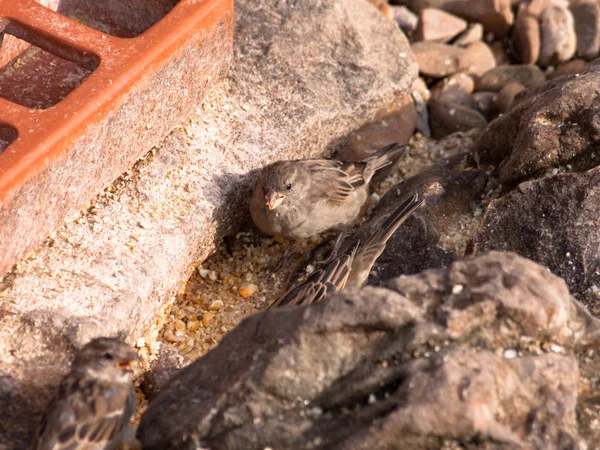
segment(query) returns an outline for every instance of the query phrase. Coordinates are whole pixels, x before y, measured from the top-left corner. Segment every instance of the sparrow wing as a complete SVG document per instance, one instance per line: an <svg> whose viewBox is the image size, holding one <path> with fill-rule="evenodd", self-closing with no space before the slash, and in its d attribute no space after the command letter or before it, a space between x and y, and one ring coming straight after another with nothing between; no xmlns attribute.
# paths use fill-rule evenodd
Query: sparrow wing
<svg viewBox="0 0 600 450"><path fill-rule="evenodd" d="M342 255L332 261L323 268L312 272L305 281L293 287L277 300L270 305L269 308L287 305L303 305L317 303L331 293L343 289L347 281L350 274L353 259L356 251L356 246L353 251L349 254Z"/></svg>
<svg viewBox="0 0 600 450"><path fill-rule="evenodd" d="M355 190L369 183L373 175L379 170L391 164L401 156L406 150L407 146L402 146L398 143L393 143L381 149L363 161L352 162L322 159L304 160L311 175L312 185L310 189L314 189L316 198L327 198L331 203L343 204Z"/></svg>
<svg viewBox="0 0 600 450"><path fill-rule="evenodd" d="M317 159L319 160L306 160L306 166L311 176L312 183L311 186L316 198L325 198L332 203L343 204L352 193L358 188L365 185L365 180L362 174L367 163L358 162L356 163L333 160Z"/></svg>
<svg viewBox="0 0 600 450"><path fill-rule="evenodd" d="M132 389L128 386L110 384L81 376L73 375L67 377L62 383L58 394L49 407L41 422L34 445L33 450L75 450L94 449L101 450L109 448L115 443L122 429L127 423L133 411L134 399Z"/></svg>
<svg viewBox="0 0 600 450"><path fill-rule="evenodd" d="M396 210L392 212L379 229L357 250L352 267L351 274L348 281L348 287L359 288L363 286L366 282L372 267L378 257L382 254L389 239L400 226L423 204L423 200L419 199L419 195L415 193L404 201Z"/></svg>

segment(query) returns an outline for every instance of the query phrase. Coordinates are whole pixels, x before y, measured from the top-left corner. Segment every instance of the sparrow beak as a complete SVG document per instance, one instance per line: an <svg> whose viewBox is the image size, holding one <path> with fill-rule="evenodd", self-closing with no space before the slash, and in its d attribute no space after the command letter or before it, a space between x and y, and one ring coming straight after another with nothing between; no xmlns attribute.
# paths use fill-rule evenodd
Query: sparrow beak
<svg viewBox="0 0 600 450"><path fill-rule="evenodd" d="M270 209L268 210L273 210L279 206L282 202L285 197L285 196L273 190L268 190L266 196L265 195L266 201L266 206Z"/></svg>
<svg viewBox="0 0 600 450"><path fill-rule="evenodd" d="M130 372L133 372L137 366L138 365L138 361L140 361L140 357L136 354L135 353L131 353L128 357L118 362L117 362L115 366L119 369Z"/></svg>

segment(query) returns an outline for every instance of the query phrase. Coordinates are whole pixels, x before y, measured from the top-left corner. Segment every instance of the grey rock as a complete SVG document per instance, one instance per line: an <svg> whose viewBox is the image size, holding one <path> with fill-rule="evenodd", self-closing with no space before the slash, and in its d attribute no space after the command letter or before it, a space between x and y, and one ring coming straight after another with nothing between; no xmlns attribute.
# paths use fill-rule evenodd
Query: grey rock
<svg viewBox="0 0 600 450"><path fill-rule="evenodd" d="M587 68L577 75L559 77L543 85L526 89L516 97L510 112L492 122L482 133L476 142L473 149L478 155L482 163L496 166L502 183L508 185L513 185L525 179L539 175L560 165L572 165L575 170L586 170L600 164L597 144L600 134L600 125L598 121L600 102L597 92L597 87L600 82L600 67L590 63Z"/></svg>
<svg viewBox="0 0 600 450"><path fill-rule="evenodd" d="M433 98L429 103L430 109L430 119L433 138L439 139L456 132L468 131L474 129L482 129L486 127L487 121L483 115L476 110L474 104L472 108L461 104L447 101L439 101Z"/></svg>
<svg viewBox="0 0 600 450"><path fill-rule="evenodd" d="M565 283L542 267L515 254L495 252L453 263L450 267L394 279L383 288L367 287L358 292L341 292L316 305L272 309L246 319L220 342L218 347L177 374L146 411L137 435L146 450L209 448L217 450L280 448L410 449L439 448L443 439L475 449L556 449L583 445L574 419L580 373L573 352L597 340L599 322L570 297ZM537 343L548 339L562 346L564 354L546 353Z"/></svg>
<svg viewBox="0 0 600 450"><path fill-rule="evenodd" d="M600 50L600 4L594 0L572 0L569 5L570 10L574 18L575 24L575 30L577 38L577 56L589 60L597 57Z"/></svg>
<svg viewBox="0 0 600 450"><path fill-rule="evenodd" d="M127 334L133 340L152 330L157 318L195 265L215 251L215 244L247 219L247 202L253 186L255 169L275 160L319 155L332 149L351 132L410 90L418 71L407 40L396 25L363 0L333 0L281 2L236 0L234 63L228 77L220 82L192 117L104 193L82 215L56 232L55 236L14 267L0 282L0 370L13 379L19 392L0 391L0 411L11 411L10 400L33 390L57 383L65 369L68 351L100 335ZM3 418L3 426L16 426L21 431L10 434L11 440L0 439L6 449L24 449L43 402L31 397L30 414ZM52 370L38 362L50 357ZM213 63L207 54L206 64Z"/></svg>
<svg viewBox="0 0 600 450"><path fill-rule="evenodd" d="M488 71L476 82L476 91L489 91L498 92L507 84L511 82L518 82L526 87L542 83L546 80L544 74L537 66L529 64L522 65L498 66Z"/></svg>
<svg viewBox="0 0 600 450"><path fill-rule="evenodd" d="M162 344L159 349L155 359L150 364L150 366L144 374L140 387L145 396L151 401L155 398L168 380L179 370L193 362L190 358L180 353L175 349L164 344Z"/></svg>
<svg viewBox="0 0 600 450"><path fill-rule="evenodd" d="M484 252L490 250L507 250L516 252L546 266L554 273L563 277L574 294L596 312L600 311L600 224L600 167L584 173L562 174L547 178L522 183L514 190L491 204L485 214L483 223L479 232L475 235L473 248L475 252Z"/></svg>

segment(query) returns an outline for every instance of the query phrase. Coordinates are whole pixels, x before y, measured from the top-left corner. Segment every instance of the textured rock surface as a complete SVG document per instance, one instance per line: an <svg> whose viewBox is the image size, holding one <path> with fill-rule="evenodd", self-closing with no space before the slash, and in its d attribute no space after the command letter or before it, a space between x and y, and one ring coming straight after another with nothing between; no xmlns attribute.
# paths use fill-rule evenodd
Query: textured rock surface
<svg viewBox="0 0 600 450"><path fill-rule="evenodd" d="M38 397L40 384L55 383L62 372L64 355L73 347L97 335L113 335L120 331L136 338L154 322L194 265L213 251L215 240L236 228L246 217L246 202L254 179L248 172L275 159L316 155L323 152L409 90L418 71L406 40L393 22L384 18L374 7L360 0L335 0L283 2L236 1L235 60L230 75L210 95L206 103L184 127L172 133L161 146L116 183L81 216L58 231L56 235L2 278L0 293L0 424L15 427L3 434L3 448L22 449L47 393ZM12 414L23 397L29 402L27 415Z"/></svg>
<svg viewBox="0 0 600 450"><path fill-rule="evenodd" d="M546 266L553 272L563 277L573 293L595 311L600 313L600 217L600 167L584 173L566 174L522 183L517 188L500 199L493 202L487 211L480 231L474 238L474 250L481 253L490 250L507 250L516 252Z"/></svg>
<svg viewBox="0 0 600 450"><path fill-rule="evenodd" d="M312 448L378 449L441 448L443 442L475 449L544 449L575 448L582 443L577 430L575 412L579 379L578 361L569 353L581 346L596 341L599 323L579 304L570 297L565 283L544 268L514 254L493 252L477 258L456 262L446 269L433 270L392 280L383 288L368 287L358 292L340 292L322 303L305 307L279 308L252 316L226 336L217 348L176 375L149 408L137 432L145 449L190 449L202 446L214 449ZM547 352L550 348L560 348L562 354Z"/></svg>
<svg viewBox="0 0 600 450"><path fill-rule="evenodd" d="M533 87L522 92L517 97L510 112L494 121L485 130L475 144L474 149L479 155L483 163L498 166L501 183L512 184L560 165L572 164L576 170L584 170L599 165L598 142L600 135L600 126L598 122L600 101L597 90L600 82L600 66L591 64L581 74L557 78L539 87Z"/></svg>

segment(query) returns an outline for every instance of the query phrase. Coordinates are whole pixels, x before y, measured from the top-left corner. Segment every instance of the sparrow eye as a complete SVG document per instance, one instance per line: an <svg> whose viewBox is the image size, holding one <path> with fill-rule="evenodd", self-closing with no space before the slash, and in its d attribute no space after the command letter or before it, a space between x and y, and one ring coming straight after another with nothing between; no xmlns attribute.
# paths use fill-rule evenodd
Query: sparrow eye
<svg viewBox="0 0 600 450"><path fill-rule="evenodd" d="M292 184L290 183L289 183L286 185L286 189L289 190L293 189L292 188Z"/></svg>
<svg viewBox="0 0 600 450"><path fill-rule="evenodd" d="M113 355L109 353L106 353L102 356L106 359L109 360L113 360Z"/></svg>

